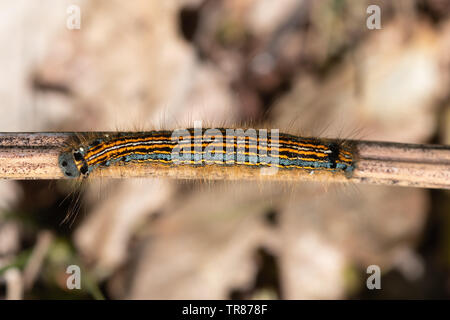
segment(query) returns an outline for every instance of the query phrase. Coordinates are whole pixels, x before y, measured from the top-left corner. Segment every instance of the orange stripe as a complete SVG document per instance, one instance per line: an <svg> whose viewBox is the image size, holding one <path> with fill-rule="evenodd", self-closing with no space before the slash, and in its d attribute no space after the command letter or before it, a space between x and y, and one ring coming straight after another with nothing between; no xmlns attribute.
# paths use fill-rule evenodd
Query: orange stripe
<svg viewBox="0 0 450 320"><path fill-rule="evenodd" d="M170 136L163 136L159 137L135 138L130 138L122 137L105 144L100 148L94 151L91 151L86 154L87 158L91 157L93 152L94 154L104 150L107 148L116 146L122 144L138 142L143 142L163 140L175 140ZM282 143L304 147L316 148L326 150L330 150L327 146L319 144L308 143L304 143L295 141L287 140L282 140L278 139L278 143ZM240 138L243 136L226 136L226 135L222 138L227 139L231 139ZM201 138L204 139L214 137L214 135L209 135ZM244 136L249 139L255 141L255 139L252 137ZM191 134L190 139L195 139L195 134L193 137ZM260 141L262 140L256 137L256 142ZM267 138L267 141L272 141L272 139Z"/></svg>
<svg viewBox="0 0 450 320"><path fill-rule="evenodd" d="M119 148L109 152L107 152L101 156L88 161L88 166L94 165L100 162L104 159L121 152L124 150L147 149L149 150L154 149L170 147L174 148L177 145L167 144L161 144L159 145L152 145L146 146L142 145L134 146ZM294 149L286 148L278 148L278 151L288 151L294 154L305 155L315 155L319 157L327 157L328 155L324 153L320 153L312 151L302 151ZM200 145L203 147L212 146L218 146L216 147L224 146L226 147L227 145L222 143L218 144L210 143ZM272 150L271 148L267 147L256 146L257 150L264 149L268 151ZM189 144L191 145L186 145L186 147L190 146L192 148L199 147L199 144ZM95 154L102 152L100 149L98 152L94 153L91 157L95 156ZM238 147L237 143L232 145L235 147Z"/></svg>

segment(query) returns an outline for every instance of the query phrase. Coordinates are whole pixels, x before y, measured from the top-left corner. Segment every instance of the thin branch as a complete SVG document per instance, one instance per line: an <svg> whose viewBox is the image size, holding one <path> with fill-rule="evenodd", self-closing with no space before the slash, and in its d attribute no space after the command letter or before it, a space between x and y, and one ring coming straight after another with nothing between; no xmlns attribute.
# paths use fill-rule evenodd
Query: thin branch
<svg viewBox="0 0 450 320"><path fill-rule="evenodd" d="M450 147L439 145L407 144L383 142L357 141L357 148L360 159L351 181L365 183L387 185L395 185L432 188L450 189Z"/></svg>
<svg viewBox="0 0 450 320"><path fill-rule="evenodd" d="M69 133L0 133L0 178L7 179L60 179L64 177L58 165L58 157L61 150L73 135Z"/></svg>
<svg viewBox="0 0 450 320"><path fill-rule="evenodd" d="M27 263L23 271L23 277L24 288L27 292L32 288L35 282L43 263L45 258L52 243L54 237L51 231L46 230L40 232L37 238L37 242Z"/></svg>
<svg viewBox="0 0 450 320"><path fill-rule="evenodd" d="M450 146L409 144L385 142L354 141L359 157L354 173L350 180L356 183L366 183L382 185L393 185L432 188L450 189ZM73 137L75 133L0 133L0 178L7 179L60 179L64 178L57 161L59 154ZM237 180L259 180L261 175L255 170L245 170L227 169L227 167L203 169L188 167L165 166L149 165L144 167L133 164L124 166L107 168L100 170L100 176L113 178L152 177L158 178L167 177L185 179L200 179L209 180L214 179ZM317 180L319 176L295 174L293 170L281 170L275 175L266 175L265 180ZM349 180L344 177L332 177L325 180L345 181Z"/></svg>

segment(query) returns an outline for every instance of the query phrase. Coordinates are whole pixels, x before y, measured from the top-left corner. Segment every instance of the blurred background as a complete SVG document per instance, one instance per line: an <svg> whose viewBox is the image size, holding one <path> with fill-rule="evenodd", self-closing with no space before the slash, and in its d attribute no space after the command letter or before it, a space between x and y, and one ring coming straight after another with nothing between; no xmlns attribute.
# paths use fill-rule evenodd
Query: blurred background
<svg viewBox="0 0 450 320"><path fill-rule="evenodd" d="M450 0L353 1L337 0L172 0L164 1L0 0L0 103L0 131L64 131L139 130L190 125L194 119L215 126L249 123L294 133L332 137L403 142L450 144ZM65 181L0 181L0 298L56 299L265 299L450 298L450 199L448 191L360 185L200 182L132 179L128 180L91 180L83 189ZM377 264L381 271L381 290L369 290L366 285L368 266ZM66 288L68 265L81 267L81 290ZM367 22L374 12L366 12L370 4L379 6L381 29L368 29ZM70 210L78 213L72 223L61 223ZM79 30L76 22L79 8Z"/></svg>

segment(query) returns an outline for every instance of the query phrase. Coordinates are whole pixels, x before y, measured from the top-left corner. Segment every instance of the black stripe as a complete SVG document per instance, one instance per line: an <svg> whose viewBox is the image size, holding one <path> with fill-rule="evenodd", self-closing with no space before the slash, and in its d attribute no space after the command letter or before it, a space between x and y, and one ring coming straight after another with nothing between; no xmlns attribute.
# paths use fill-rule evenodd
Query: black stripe
<svg viewBox="0 0 450 320"><path fill-rule="evenodd" d="M328 158L332 168L336 168L336 163L339 159L340 147L337 143L330 143L329 146L331 153L328 154Z"/></svg>

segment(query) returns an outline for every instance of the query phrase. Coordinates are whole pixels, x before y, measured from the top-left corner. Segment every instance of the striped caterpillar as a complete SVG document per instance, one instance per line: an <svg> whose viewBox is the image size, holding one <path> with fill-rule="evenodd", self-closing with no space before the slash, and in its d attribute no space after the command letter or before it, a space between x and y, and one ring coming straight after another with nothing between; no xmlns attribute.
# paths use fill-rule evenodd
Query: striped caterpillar
<svg viewBox="0 0 450 320"><path fill-rule="evenodd" d="M356 164L356 154L352 143L339 140L315 138L306 138L278 132L278 130L271 130L270 135L266 129L195 128L172 130L160 130L144 132L129 132L102 134L78 143L62 152L59 157L59 165L65 177L72 178L86 177L104 168L131 165L138 170L143 167L148 166L163 168L187 168L191 170L214 169L213 171L220 174L230 169L241 169L253 176L256 168L263 168L264 174L282 177L288 173L313 175L317 174L340 175L350 179Z"/></svg>

